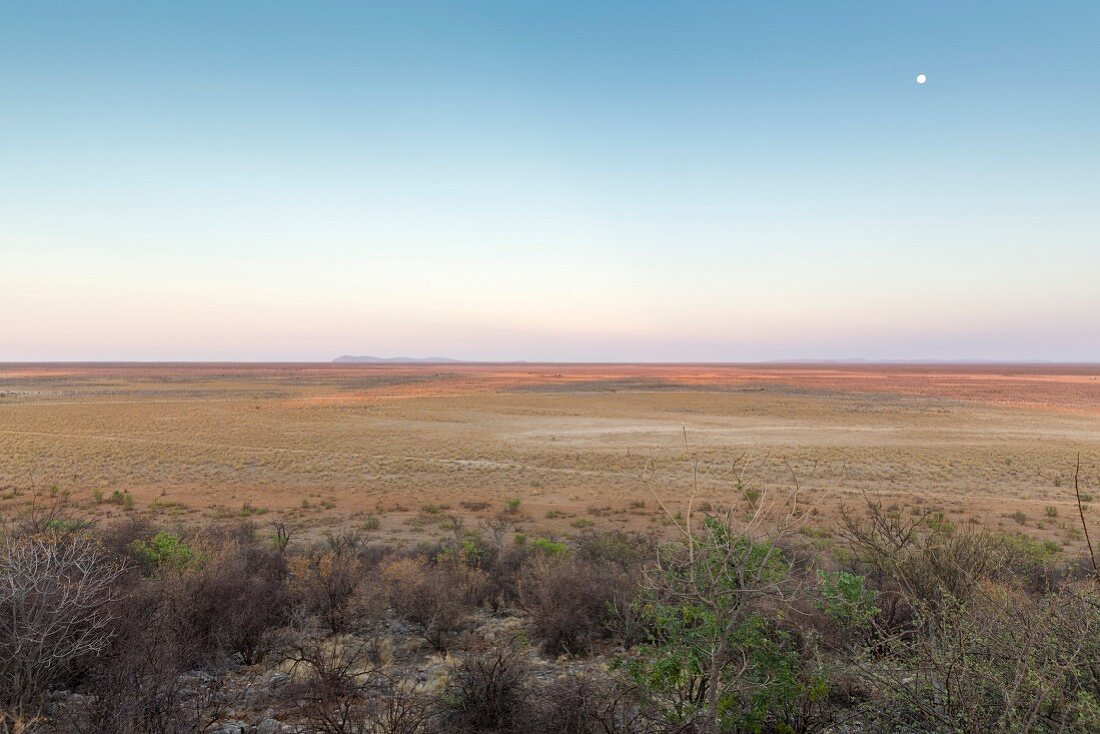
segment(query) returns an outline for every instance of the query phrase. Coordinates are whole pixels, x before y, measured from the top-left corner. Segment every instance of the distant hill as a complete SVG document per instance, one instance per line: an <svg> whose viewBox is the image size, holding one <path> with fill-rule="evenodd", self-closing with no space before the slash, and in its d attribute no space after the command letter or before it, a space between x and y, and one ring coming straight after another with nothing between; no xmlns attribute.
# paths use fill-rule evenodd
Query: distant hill
<svg viewBox="0 0 1100 734"><path fill-rule="evenodd" d="M409 357L398 357L384 358L368 356L343 355L332 360L335 363L456 363L462 361L456 359L441 357L413 358Z"/></svg>

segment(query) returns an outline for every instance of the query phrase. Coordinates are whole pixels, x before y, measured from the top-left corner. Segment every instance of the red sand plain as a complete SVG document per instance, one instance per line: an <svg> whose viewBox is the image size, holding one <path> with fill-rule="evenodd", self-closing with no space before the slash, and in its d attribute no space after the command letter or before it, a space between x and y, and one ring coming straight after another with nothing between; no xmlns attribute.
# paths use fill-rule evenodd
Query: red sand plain
<svg viewBox="0 0 1100 734"><path fill-rule="evenodd" d="M649 389L680 387L730 388L757 385L776 385L814 390L932 397L1009 407L1021 407L1100 414L1100 364L891 364L831 363L675 364L455 363L427 364L229 363L78 363L0 364L0 389L15 382L41 380L78 380L213 379L271 381L355 380L360 377L407 378L410 383L365 387L357 397L393 397L464 394L540 386L566 387L601 382L608 389ZM344 399L347 395L331 395L332 399Z"/></svg>

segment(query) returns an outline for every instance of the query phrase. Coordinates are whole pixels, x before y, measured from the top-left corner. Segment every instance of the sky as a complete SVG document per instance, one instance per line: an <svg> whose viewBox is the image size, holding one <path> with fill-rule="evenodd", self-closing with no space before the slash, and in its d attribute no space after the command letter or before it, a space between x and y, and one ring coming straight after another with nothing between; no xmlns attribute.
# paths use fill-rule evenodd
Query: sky
<svg viewBox="0 0 1100 734"><path fill-rule="evenodd" d="M1076 2L612 2L117 2L0 1L0 360L327 360L342 354L546 361L745 361L798 359L1100 361L1100 2Z"/></svg>

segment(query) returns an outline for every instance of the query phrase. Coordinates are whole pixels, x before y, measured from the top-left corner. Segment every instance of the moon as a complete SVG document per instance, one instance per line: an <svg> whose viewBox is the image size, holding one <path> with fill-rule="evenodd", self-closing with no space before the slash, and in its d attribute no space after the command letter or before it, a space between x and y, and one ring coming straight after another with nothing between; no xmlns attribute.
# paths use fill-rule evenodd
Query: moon
<svg viewBox="0 0 1100 734"><path fill-rule="evenodd" d="M927 80L927 78L925 74L921 73L916 76L916 82L919 84L924 84Z"/></svg>

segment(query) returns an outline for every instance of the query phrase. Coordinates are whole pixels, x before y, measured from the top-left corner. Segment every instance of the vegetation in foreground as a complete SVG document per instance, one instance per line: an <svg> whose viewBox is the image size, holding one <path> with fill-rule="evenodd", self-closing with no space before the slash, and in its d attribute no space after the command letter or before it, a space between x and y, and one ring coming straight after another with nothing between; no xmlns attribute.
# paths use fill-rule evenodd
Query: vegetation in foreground
<svg viewBox="0 0 1100 734"><path fill-rule="evenodd" d="M905 515L873 503L850 515L830 546L798 531L805 510L796 493L782 498L740 490L732 506L697 501L670 518L673 534L664 538L587 529L568 539L516 536L507 511L474 529L455 517L450 539L410 550L370 543L356 533L329 536L324 543L297 543L291 528L246 520L188 529L151 526L146 519L97 528L66 512L64 502L38 507L8 523L0 543L0 729L5 732L396 734L520 733L581 734L891 732L1100 732L1100 577L1091 558L1065 558L1061 548L969 525L957 528L938 514Z"/></svg>

